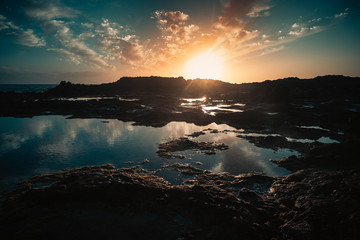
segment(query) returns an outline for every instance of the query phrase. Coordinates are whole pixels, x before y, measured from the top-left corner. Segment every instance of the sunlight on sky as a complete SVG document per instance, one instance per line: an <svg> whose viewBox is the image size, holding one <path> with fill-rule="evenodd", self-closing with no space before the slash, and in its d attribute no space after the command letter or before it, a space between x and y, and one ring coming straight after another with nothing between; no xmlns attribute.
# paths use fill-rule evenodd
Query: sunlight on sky
<svg viewBox="0 0 360 240"><path fill-rule="evenodd" d="M32 0L24 1L2 0L0 7L0 83L58 83L63 80L79 83L94 83L113 82L123 76L183 76L188 79L207 78L237 83L259 81L294 76L301 77L314 77L318 75L337 74L356 76L360 75L358 64L360 60L359 1L352 0L334 1L312 1L308 0L295 4L291 1L271 0L246 0L150 1L142 0L122 1L116 0L98 1L46 0Z"/></svg>
<svg viewBox="0 0 360 240"><path fill-rule="evenodd" d="M214 79L220 80L218 79L224 79L224 70L223 61L219 55L218 57L216 53L209 51L207 51L197 55L191 59L187 61L187 62L184 69L184 74L185 78L193 79L197 78Z"/></svg>

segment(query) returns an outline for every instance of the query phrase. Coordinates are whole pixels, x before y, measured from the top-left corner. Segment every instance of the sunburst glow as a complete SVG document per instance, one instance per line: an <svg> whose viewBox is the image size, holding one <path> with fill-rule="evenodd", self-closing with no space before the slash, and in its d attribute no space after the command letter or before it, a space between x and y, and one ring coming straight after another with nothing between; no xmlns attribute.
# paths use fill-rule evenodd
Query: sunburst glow
<svg viewBox="0 0 360 240"><path fill-rule="evenodd" d="M216 53L209 51L196 55L196 56L188 61L184 69L184 77L192 79L197 78L212 79L216 79L221 80L224 76L224 68L222 63L222 59Z"/></svg>

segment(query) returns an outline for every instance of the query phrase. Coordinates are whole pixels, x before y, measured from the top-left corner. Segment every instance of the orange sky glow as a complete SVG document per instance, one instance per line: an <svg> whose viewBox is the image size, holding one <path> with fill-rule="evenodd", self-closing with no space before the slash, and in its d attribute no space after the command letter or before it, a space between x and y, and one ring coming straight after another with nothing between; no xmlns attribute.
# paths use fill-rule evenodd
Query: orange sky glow
<svg viewBox="0 0 360 240"><path fill-rule="evenodd" d="M350 0L329 2L325 1L305 1L301 3L291 1L269 0L244 0L154 1L135 0L130 2L114 1L82 3L68 0L40 1L30 1L22 7L16 6L16 2L6 0L0 7L0 83L57 83L63 80L89 84L115 81L123 76L154 76L175 77L182 76L187 79L204 78L221 80L235 83L256 82L287 77L311 78L320 75L333 75L360 76L360 69L357 65L360 60L360 35L358 21L360 17L360 4Z"/></svg>

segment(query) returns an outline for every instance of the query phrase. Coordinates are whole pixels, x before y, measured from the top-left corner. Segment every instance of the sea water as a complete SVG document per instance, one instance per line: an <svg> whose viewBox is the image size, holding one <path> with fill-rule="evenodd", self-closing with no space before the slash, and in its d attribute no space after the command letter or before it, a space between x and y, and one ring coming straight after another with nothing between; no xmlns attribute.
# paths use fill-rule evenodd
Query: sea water
<svg viewBox="0 0 360 240"><path fill-rule="evenodd" d="M276 151L257 147L245 139L237 137L237 130L224 124L219 125L214 123L206 126L200 126L183 122L172 122L163 127L158 128L142 126L135 126L130 122L124 122L113 119L67 119L63 116L39 116L31 118L0 117L0 188L4 189L16 182L38 174L49 173L61 170L89 165L95 165L109 163L113 164L117 167L130 167L139 165L150 171L161 170L156 174L173 183L179 183L177 172L162 168L162 166L174 163L184 163L215 172L228 172L235 174L254 172L260 172L273 176L280 176L288 174L288 171L273 164L269 159L276 159L298 154L297 152L286 149L280 149ZM156 155L159 144L185 136L194 132L209 129L218 129L218 133L212 133L205 131L205 135L190 139L194 141L202 141L220 143L224 143L229 146L229 150L219 151L214 155L205 155L191 150L180 152L187 158L181 159L163 159ZM142 163L146 159L150 162Z"/></svg>

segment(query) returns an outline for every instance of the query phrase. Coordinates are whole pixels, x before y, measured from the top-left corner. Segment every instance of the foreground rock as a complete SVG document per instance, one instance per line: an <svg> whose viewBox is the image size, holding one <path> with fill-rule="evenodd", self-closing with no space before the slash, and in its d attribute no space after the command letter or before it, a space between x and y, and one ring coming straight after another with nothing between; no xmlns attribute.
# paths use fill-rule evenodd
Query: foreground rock
<svg viewBox="0 0 360 240"><path fill-rule="evenodd" d="M116 169L110 164L98 166L86 167L33 177L21 183L2 205L0 212L0 232L5 236L12 236L13 239L174 239L357 239L359 235L360 174L358 170L322 171L313 169L303 170L282 178L274 178L262 175L250 174L234 176L227 173L219 174L211 173L188 165L176 164L168 166L196 177L184 185L172 186L162 179L146 172L139 167ZM264 190L271 186L270 192ZM255 189L261 185L261 189Z"/></svg>
<svg viewBox="0 0 360 240"><path fill-rule="evenodd" d="M360 174L359 170L326 171L313 169L309 169L296 172L284 178L281 178L274 182L271 189L272 194L269 194L266 198L278 207L276 217L281 224L279 229L285 239L359 239L360 233L358 226L360 226L360 208L359 204L360 198Z"/></svg>
<svg viewBox="0 0 360 240"><path fill-rule="evenodd" d="M139 168L115 169L111 164L92 167L87 167L34 177L20 184L18 189L10 196L1 209L0 216L0 232L4 234L11 234L16 239L90 239L190 239L226 238L233 239L241 235L245 239L263 239L264 234L271 234L272 228L264 223L270 219L269 213L237 198L232 194L214 185L199 184L188 186L171 186L161 178L145 173Z"/></svg>

